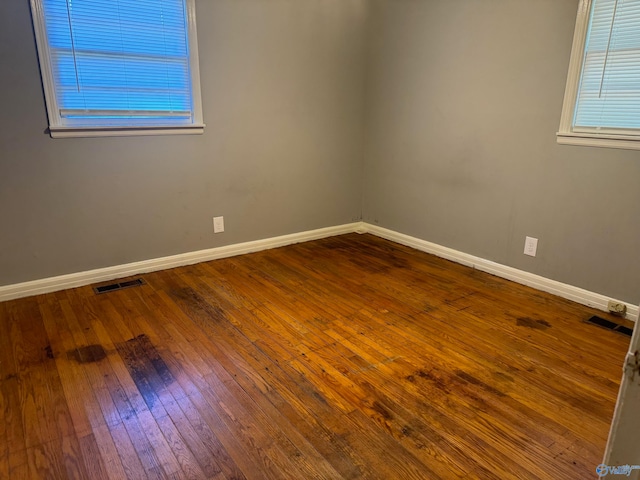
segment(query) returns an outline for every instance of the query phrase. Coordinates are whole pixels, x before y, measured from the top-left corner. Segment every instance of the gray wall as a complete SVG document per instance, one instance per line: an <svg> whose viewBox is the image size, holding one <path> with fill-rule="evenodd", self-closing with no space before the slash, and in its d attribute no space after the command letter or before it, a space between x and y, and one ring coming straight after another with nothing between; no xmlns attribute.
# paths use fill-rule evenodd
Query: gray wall
<svg viewBox="0 0 640 480"><path fill-rule="evenodd" d="M574 0L373 0L367 81L367 129L363 217L366 221L533 273L637 304L640 300L640 152L557 145L555 135L558 128L578 2ZM523 256L525 235L539 238L537 258Z"/></svg>
<svg viewBox="0 0 640 480"><path fill-rule="evenodd" d="M0 9L0 286L19 282L346 223L360 219L362 166L365 0L197 0L197 15L202 87L206 132L201 136L76 139L52 139L44 133L47 123L28 0L1 0ZM212 216L224 214L226 233L212 235Z"/></svg>
<svg viewBox="0 0 640 480"><path fill-rule="evenodd" d="M640 257L635 250L640 238L640 152L556 145L556 137L578 0L197 0L197 7L206 133L202 136L152 137L51 140L44 132L47 123L27 0L0 1L0 237L0 285L7 284L351 222L363 216L366 221L563 282L634 303L640 303ZM537 258L522 255L525 234L540 239ZM227 232L213 236L210 219L224 214Z"/></svg>

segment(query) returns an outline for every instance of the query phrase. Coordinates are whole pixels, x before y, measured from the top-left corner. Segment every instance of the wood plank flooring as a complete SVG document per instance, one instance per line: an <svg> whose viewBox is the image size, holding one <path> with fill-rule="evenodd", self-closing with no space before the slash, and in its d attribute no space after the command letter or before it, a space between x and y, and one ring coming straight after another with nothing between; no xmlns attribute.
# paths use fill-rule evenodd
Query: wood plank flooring
<svg viewBox="0 0 640 480"><path fill-rule="evenodd" d="M591 315L603 313L368 235L351 234L142 276L146 285L97 295L89 286L0 304L0 478L17 479L347 479L590 479L602 457L629 338L582 322Z"/></svg>

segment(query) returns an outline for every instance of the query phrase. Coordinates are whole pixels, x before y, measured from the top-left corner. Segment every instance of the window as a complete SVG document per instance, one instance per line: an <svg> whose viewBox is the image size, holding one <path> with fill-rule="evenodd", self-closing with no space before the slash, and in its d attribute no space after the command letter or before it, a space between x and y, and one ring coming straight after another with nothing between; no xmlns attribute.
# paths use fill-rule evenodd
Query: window
<svg viewBox="0 0 640 480"><path fill-rule="evenodd" d="M204 127L201 108L194 0L31 0L38 51L49 120L51 137L155 134L202 133Z"/></svg>
<svg viewBox="0 0 640 480"><path fill-rule="evenodd" d="M559 143L619 148L640 149L640 0L580 0L561 121L558 139Z"/></svg>

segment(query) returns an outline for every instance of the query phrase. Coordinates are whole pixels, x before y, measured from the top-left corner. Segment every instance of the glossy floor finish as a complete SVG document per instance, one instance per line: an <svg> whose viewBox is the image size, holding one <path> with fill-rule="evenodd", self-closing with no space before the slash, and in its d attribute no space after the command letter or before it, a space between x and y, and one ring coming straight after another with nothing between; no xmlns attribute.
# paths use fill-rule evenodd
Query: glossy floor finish
<svg viewBox="0 0 640 480"><path fill-rule="evenodd" d="M368 235L351 234L142 276L147 285L96 295L89 286L0 304L0 478L75 478L356 479L594 479L606 440L629 338L582 322L597 311Z"/></svg>

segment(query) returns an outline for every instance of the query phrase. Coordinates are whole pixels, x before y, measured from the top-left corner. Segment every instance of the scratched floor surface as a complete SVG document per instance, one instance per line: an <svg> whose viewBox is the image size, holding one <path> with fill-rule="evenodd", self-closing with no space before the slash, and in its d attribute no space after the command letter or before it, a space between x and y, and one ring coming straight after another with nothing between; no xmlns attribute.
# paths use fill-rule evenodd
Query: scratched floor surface
<svg viewBox="0 0 640 480"><path fill-rule="evenodd" d="M0 304L0 478L173 479L344 479L590 479L600 462L613 409L628 337L583 323L594 310L368 235L351 234L142 276L146 285L97 295L89 286Z"/></svg>

